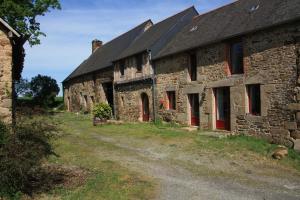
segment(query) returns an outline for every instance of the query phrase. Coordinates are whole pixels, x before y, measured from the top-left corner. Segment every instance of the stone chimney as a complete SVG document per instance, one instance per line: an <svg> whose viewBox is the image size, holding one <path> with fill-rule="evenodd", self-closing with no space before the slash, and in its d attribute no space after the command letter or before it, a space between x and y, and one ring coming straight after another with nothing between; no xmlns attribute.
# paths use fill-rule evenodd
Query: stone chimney
<svg viewBox="0 0 300 200"><path fill-rule="evenodd" d="M92 41L92 53L93 53L99 48L102 46L103 42L99 40L96 39Z"/></svg>

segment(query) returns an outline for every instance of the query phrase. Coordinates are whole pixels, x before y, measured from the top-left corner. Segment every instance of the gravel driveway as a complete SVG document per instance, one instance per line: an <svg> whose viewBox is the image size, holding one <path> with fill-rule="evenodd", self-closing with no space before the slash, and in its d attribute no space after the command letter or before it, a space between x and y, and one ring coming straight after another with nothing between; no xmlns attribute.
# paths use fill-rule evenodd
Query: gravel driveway
<svg viewBox="0 0 300 200"><path fill-rule="evenodd" d="M158 184L158 190L157 199L168 200L200 200L215 199L242 200L246 199L271 200L292 200L300 199L300 173L297 171L278 164L274 161L267 160L257 156L253 155L224 156L204 151L200 153L189 148L180 141L161 142L150 138L139 138L116 135L107 135L96 133L93 133L89 136L105 145L95 149L103 159L115 161L132 170L153 178Z"/></svg>

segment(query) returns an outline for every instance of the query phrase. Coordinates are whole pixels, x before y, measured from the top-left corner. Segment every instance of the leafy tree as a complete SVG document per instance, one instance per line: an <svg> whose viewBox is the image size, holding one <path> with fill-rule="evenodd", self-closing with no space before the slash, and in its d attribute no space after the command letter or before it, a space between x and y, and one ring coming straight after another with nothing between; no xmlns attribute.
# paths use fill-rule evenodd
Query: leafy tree
<svg viewBox="0 0 300 200"><path fill-rule="evenodd" d="M0 17L9 23L10 25L24 36L24 42L28 40L30 45L35 45L40 44L39 36L46 36L40 29L40 23L36 20L37 16L44 16L45 13L50 11L50 9L61 9L60 5L59 0L1 0L0 7Z"/></svg>
<svg viewBox="0 0 300 200"><path fill-rule="evenodd" d="M44 105L46 106L51 105L55 102L55 98L58 94L60 90L58 85L55 79L52 79L52 78L48 76L44 76L39 74L35 77L33 77L30 83L30 87L34 100L39 104Z"/></svg>
<svg viewBox="0 0 300 200"><path fill-rule="evenodd" d="M20 80L16 82L15 87L16 94L19 96L32 96L30 89L30 83L27 79L21 78Z"/></svg>

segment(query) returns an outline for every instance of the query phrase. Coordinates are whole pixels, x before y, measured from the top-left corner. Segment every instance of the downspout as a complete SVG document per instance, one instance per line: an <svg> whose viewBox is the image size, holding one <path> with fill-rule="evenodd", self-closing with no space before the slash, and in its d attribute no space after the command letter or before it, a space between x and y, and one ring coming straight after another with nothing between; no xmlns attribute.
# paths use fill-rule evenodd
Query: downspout
<svg viewBox="0 0 300 200"><path fill-rule="evenodd" d="M155 123L157 119L156 114L156 68L154 64L154 62L152 62L152 60L151 51L147 51L149 52L149 61L153 69L152 80L152 98L153 104L152 102L153 108L153 117Z"/></svg>

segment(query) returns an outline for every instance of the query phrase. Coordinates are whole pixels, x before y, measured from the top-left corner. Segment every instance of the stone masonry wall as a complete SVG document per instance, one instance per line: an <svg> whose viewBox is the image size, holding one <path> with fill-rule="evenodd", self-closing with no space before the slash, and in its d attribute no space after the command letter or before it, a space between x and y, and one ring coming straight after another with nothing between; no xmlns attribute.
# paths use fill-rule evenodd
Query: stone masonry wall
<svg viewBox="0 0 300 200"><path fill-rule="evenodd" d="M300 115L297 110L299 108L297 102L297 94L300 90L296 86L298 76L297 73L297 67L299 67L299 43L295 39L300 31L300 22L291 24L247 35L242 37L244 52L244 74L236 75L230 75L226 55L228 42L223 42L194 50L197 56L197 81L190 82L188 73L189 59L188 53L183 53L159 60L155 62L156 75L157 81L156 90L157 98L157 109L161 118L170 118L183 124L190 124L190 116L189 105L187 94L199 94L200 114L200 128L207 129L215 129L215 115L214 88L223 87L230 87L230 113L231 111L230 127L231 131L236 133L254 135L264 137L275 143L285 144L291 147L291 140L290 133L297 134L297 122L300 126ZM247 113L248 105L246 87L250 84L259 84L261 88L261 116L253 116ZM176 111L168 111L160 107L159 102L166 99L166 91L171 90L176 91L176 96L177 106ZM299 118L298 122L296 114Z"/></svg>
<svg viewBox="0 0 300 200"><path fill-rule="evenodd" d="M7 35L6 31L4 31L3 27L0 26L0 120L6 122L6 123L10 123L12 119L12 46L10 40Z"/></svg>
<svg viewBox="0 0 300 200"><path fill-rule="evenodd" d="M91 111L94 103L106 102L107 104L107 98L104 90L103 83L112 83L113 79L113 68L111 67L102 70L93 74L82 76L71 80L64 84L64 101L66 106L68 110L73 112L84 111ZM93 101L94 98L94 102Z"/></svg>
<svg viewBox="0 0 300 200"><path fill-rule="evenodd" d="M152 83L135 82L135 83L120 85L115 86L115 93L116 113L117 119L123 120L126 121L142 121L142 98L141 98L143 93L147 94L149 100L150 122L153 118L153 104L152 87Z"/></svg>

